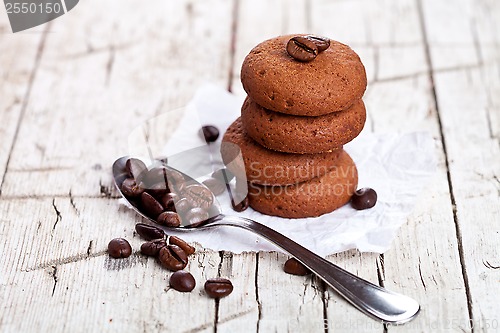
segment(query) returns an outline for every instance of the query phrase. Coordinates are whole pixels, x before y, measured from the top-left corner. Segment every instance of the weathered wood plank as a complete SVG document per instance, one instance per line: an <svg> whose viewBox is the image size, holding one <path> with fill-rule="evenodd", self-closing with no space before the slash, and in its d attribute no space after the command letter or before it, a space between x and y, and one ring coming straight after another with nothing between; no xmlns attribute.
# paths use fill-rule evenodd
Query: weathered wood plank
<svg viewBox="0 0 500 333"><path fill-rule="evenodd" d="M105 4L86 3L70 14L71 20L54 20L52 29L57 32L48 37L45 51L39 66L39 78L35 80L24 120L12 156L3 191L6 196L51 195L66 195L70 192L76 196L99 196L111 186L109 167L115 158L129 153L127 138L132 130L155 115L183 105L192 97L198 85L209 80L223 84L227 83L230 49L232 2L229 0L215 0L200 2L187 1L150 1L146 10L137 10L137 4L132 1L110 1ZM108 15L117 8L122 8L119 16ZM151 8L159 15L151 19ZM98 12L94 5L102 7Z"/></svg>
<svg viewBox="0 0 500 333"><path fill-rule="evenodd" d="M53 201L49 199L35 199L0 201L0 210L2 218L0 225L0 251L5 254L1 262L0 289L4 304L10 304L0 314L0 328L15 331L25 331L37 326L44 331L62 331L84 327L89 330L106 325L113 329L125 329L129 331L156 331L176 327L181 331L213 329L215 322L215 301L204 295L203 284L207 278L217 276L220 258L218 253L198 248L198 253L191 257L187 270L191 272L197 281L197 287L193 292L184 294L168 289L168 279L171 273L162 268L154 259L145 257L137 253L124 260L111 259L106 253L107 244L112 238L123 237L129 240L134 250L138 251L143 241L134 232L134 222L141 221L130 210L118 207L118 200L77 198L71 199L61 198ZM240 295L237 289L233 297ZM178 320L184 316L190 320Z"/></svg>
<svg viewBox="0 0 500 333"><path fill-rule="evenodd" d="M0 87L0 193L1 195L4 175L10 155L13 143L17 135L18 125L21 120L25 106L25 98L27 97L33 77L37 62L37 55L39 56L41 52L41 44L45 37L44 32L27 34L15 34L11 33L6 11L0 10L0 76L2 83Z"/></svg>
<svg viewBox="0 0 500 333"><path fill-rule="evenodd" d="M498 76L491 76L487 79L485 73L500 68L500 64L496 66L485 66L476 70L466 70L447 73L440 73L435 75L436 88L438 92L438 101L443 124L443 131L447 148L451 182L456 208L455 218L463 257L463 263L470 293L470 306L475 332L485 332L490 331L492 323L500 321L500 308L496 296L500 290L500 273L497 268L500 264L497 247L500 240L500 182L500 154L498 138L492 137L489 128L487 116L488 102L488 94L500 94L500 81Z"/></svg>
<svg viewBox="0 0 500 333"><path fill-rule="evenodd" d="M259 300L256 293L256 287L259 282L256 270L257 264L257 253L245 253L237 255L229 253L224 253L222 259L220 270L220 276L230 279L233 283L234 289L230 297L223 298L219 302L218 309L217 332L237 332L243 329L250 332L257 332L260 310Z"/></svg>
<svg viewBox="0 0 500 333"><path fill-rule="evenodd" d="M259 331L266 332L272 331L285 332L300 332L304 331L315 332L320 332L324 330L323 306L322 298L324 297L320 280L310 275L305 277L286 274L283 270L283 266L285 262L289 257L280 253L264 253L259 253L258 272L257 278L258 286L258 297L260 304L260 319L258 323Z"/></svg>
<svg viewBox="0 0 500 333"><path fill-rule="evenodd" d="M500 216L498 171L500 163L500 155L498 137L498 118L500 87L499 71L498 24L496 18L500 12L500 6L497 2L485 1L476 2L463 0L453 8L453 13L460 11L449 19L452 27L460 22L469 32L458 29L449 30L438 16L443 14L445 3L441 1L423 2L423 12L430 15L425 17L425 28L428 36L446 32L450 33L448 39L453 47L463 45L468 51L454 57L463 59L460 64L478 64L471 68L460 68L447 72L437 72L441 67L441 58L446 54L449 44L444 46L429 37L430 59L441 123L441 129L446 147L450 187L452 194L451 200L455 206L453 211L469 304L470 323L457 318L461 326L472 327L475 332L485 332L498 329L499 315L500 311L495 296L499 292L498 258L496 249L500 233L497 222Z"/></svg>

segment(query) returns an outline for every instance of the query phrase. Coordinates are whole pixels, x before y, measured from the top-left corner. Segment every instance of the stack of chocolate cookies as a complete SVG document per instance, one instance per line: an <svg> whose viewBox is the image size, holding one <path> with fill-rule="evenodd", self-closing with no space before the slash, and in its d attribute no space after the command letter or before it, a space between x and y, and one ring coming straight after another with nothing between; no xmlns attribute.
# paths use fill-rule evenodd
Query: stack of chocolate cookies
<svg viewBox="0 0 500 333"><path fill-rule="evenodd" d="M366 112L362 99L367 83L365 69L358 55L348 46L335 41L308 35L287 35L268 40L256 46L245 58L241 72L242 84L248 95L242 107L241 116L227 130L223 139L222 156L230 171L238 175L244 170L248 183L248 191L250 206L261 213L290 218L314 217L330 212L347 203L357 187L357 171L354 162L341 147L356 137L364 127ZM234 144L240 148L243 163L231 163L234 159L234 150L229 148Z"/></svg>

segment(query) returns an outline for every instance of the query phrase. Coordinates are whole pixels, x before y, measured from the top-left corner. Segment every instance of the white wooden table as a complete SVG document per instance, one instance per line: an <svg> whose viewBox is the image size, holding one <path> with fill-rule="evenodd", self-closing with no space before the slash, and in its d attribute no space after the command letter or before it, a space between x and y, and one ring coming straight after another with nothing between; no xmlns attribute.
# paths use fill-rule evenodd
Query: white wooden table
<svg viewBox="0 0 500 333"><path fill-rule="evenodd" d="M70 12L52 23L12 35L4 9L0 8L0 326L1 332L96 332L100 331L245 332L493 332L500 331L500 198L500 2L496 0L335 0L209 0L199 1L177 0L84 0ZM312 32L348 43L359 53L366 66L369 84L365 97L369 116L365 132L430 131L435 139L440 168L388 252L382 255L352 251L328 257L331 261L368 280L419 299L423 309L416 320L402 327L385 326L362 315L317 279L285 275L281 268L287 256L275 253L219 253L200 248L187 269L199 280L194 292L186 294L166 290L169 273L138 253L125 260L111 260L105 250L110 239L125 236L137 251L142 241L133 232L137 216L119 205L109 171L114 159L127 153L126 135L136 126L162 110L183 106L203 82L214 82L238 94L243 94L238 72L245 54L259 41L288 32ZM235 285L234 293L218 302L208 298L201 291L204 279L219 275L229 277Z"/></svg>

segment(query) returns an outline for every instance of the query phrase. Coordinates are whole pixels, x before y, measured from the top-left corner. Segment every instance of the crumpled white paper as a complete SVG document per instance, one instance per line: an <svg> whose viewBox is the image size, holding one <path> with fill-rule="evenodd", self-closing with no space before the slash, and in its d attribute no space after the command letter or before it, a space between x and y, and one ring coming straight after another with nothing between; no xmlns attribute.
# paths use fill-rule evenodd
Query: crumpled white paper
<svg viewBox="0 0 500 333"><path fill-rule="evenodd" d="M236 214L231 208L229 197L225 194L217 197L221 205L223 213L227 215L238 215L252 219L272 228L319 255L323 256L355 248L360 251L382 253L389 249L400 226L406 222L406 218L413 208L419 194L425 186L436 168L435 151L434 142L430 134L424 132L400 134L377 135L365 132L344 147L356 163L359 175L359 187L372 187L377 191L378 201L373 209L358 211L347 205L333 212L316 218L296 219L288 219L264 215L251 209ZM206 85L199 89L173 134L165 143L161 153L164 157L183 150L202 146L203 142L197 133L200 125L215 125L223 132L239 115L244 96L234 96L223 89L213 85ZM196 242L209 249L230 251L236 253L252 251L282 251L266 240L250 232L232 227L222 227L204 231L169 233L179 235L188 242ZM206 163L210 170L215 170L221 167L221 162L204 160L198 163ZM205 177L198 177L199 181Z"/></svg>

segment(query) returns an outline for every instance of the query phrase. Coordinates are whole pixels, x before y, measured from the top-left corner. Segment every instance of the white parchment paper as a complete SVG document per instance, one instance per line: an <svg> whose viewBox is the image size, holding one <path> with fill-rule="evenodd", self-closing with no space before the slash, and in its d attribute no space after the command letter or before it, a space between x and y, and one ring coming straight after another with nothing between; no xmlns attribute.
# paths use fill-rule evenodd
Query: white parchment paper
<svg viewBox="0 0 500 333"><path fill-rule="evenodd" d="M359 187L372 187L378 192L378 202L374 208L362 211L357 211L347 205L333 212L316 218L296 219L288 219L268 216L249 209L241 213L236 213L231 209L229 197L224 194L218 197L223 213L227 215L238 215L250 218L274 229L316 253L323 256L355 248L361 251L382 253L390 248L392 241L398 230L405 222L419 195L427 184L436 167L434 142L430 134L422 132L414 133L377 135L364 132L344 148L356 163L359 174ZM200 125L214 125L223 131L239 116L243 97L237 97L214 85L206 85L198 90L192 101L187 107L175 132L165 143L160 154L166 156L185 150L203 146L203 142L197 133ZM215 250L224 250L240 253L246 251L281 251L265 240L247 231L229 227L224 227L211 230L192 233L177 233L186 241L199 243L203 246ZM207 164L207 170L215 170L221 167L221 162L216 158L212 160L203 159L198 162ZM136 156L139 148L135 147L131 153Z"/></svg>

